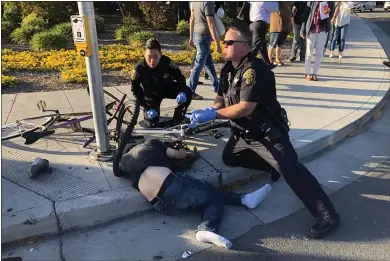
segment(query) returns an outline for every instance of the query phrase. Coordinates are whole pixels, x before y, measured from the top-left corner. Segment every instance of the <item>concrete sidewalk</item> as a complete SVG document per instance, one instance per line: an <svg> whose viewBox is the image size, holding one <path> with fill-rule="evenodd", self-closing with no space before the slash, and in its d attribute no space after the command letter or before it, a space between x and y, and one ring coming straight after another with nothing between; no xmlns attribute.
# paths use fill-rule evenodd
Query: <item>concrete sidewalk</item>
<svg viewBox="0 0 390 261"><path fill-rule="evenodd" d="M82 149L82 144L88 135L73 133L63 130L30 146L24 145L22 138L3 142L2 147L2 172L3 190L2 221L3 242L8 242L35 235L50 234L79 227L87 227L150 209L148 202L136 191L132 189L128 180L117 178L113 175L111 164L91 162L88 157L88 150ZM304 79L304 65L299 63L289 64L275 69L279 101L287 111L291 124L291 139L301 159L311 156L327 147L333 146L347 135L355 133L373 116L379 117L390 85L390 70L382 66L382 60L386 60L386 54L369 28L360 18L353 17L349 27L347 48L344 60L325 58L319 72L319 82L309 82ZM85 90L41 93L25 93L13 95L2 95L2 124L12 122L18 119L40 115L35 103L40 100L45 100L49 109L58 109L62 112L71 112L90 111L90 100ZM218 186L227 184L259 174L259 172L238 168L228 168L222 162L221 156L223 148L229 136L227 131L222 138L216 139L210 135L187 140L188 145L196 145L201 151L201 158L194 166L191 174L198 178L205 179ZM278 209L263 208L253 214L263 223L269 223L290 214L303 206L282 179L273 187L274 203L279 205ZM28 179L28 170L33 158L37 156L48 159L54 170L52 174L32 180ZM211 85L198 86L198 93L206 98L201 101L193 101L190 107L202 109L212 104L215 96L211 91ZM348 184L347 180L329 187L327 173L320 172L317 177L328 193ZM126 93L130 95L130 86L121 86L106 89L114 94ZM163 106L170 106L174 101L165 100ZM92 120L82 125L85 127L93 127ZM263 180L269 182L269 177L265 176Z"/></svg>

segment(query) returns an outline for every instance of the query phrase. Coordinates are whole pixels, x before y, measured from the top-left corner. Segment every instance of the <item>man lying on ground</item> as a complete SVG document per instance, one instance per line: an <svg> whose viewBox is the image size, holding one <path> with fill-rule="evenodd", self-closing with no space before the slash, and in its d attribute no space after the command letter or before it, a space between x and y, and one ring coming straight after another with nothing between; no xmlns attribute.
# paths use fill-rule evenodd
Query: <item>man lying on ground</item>
<svg viewBox="0 0 390 261"><path fill-rule="evenodd" d="M196 238L198 241L210 243L226 248L232 248L232 242L217 233L222 219L225 205L241 206L245 206L249 208L256 208L259 203L264 199L271 190L271 186L268 184L257 190L251 193L241 194L219 190L205 181L175 171L180 162L186 161L191 166L199 156L197 151L187 153L184 149L176 150L169 147L163 142L157 139L148 139L134 146L125 154L121 160L120 165L123 175L131 180L134 188L140 191L151 204L156 211L166 214L179 214L197 208L202 210L202 222L200 223L196 232Z"/></svg>

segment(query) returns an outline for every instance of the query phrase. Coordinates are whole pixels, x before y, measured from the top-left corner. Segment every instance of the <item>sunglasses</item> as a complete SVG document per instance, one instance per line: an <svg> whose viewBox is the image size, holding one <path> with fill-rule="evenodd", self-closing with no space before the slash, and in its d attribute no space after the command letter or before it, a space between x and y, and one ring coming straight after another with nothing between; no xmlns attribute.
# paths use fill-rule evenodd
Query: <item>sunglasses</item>
<svg viewBox="0 0 390 261"><path fill-rule="evenodd" d="M239 43L237 42L243 43L247 43L246 41L232 40L222 40L221 42L225 45L230 46L234 44L235 43Z"/></svg>

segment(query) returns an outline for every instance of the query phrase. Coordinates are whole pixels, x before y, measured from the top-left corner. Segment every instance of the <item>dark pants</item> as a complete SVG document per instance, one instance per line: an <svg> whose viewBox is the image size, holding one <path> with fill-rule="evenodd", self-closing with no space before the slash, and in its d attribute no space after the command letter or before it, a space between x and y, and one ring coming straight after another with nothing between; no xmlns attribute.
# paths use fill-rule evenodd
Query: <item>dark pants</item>
<svg viewBox="0 0 390 261"><path fill-rule="evenodd" d="M223 160L226 165L231 166L239 166L252 169L268 171L271 168L281 174L294 192L305 205L314 217L318 217L329 214L332 215L336 213L334 208L330 200L316 179L305 166L298 162L298 157L287 135L282 136L275 144L271 143L268 138L261 137L253 138L243 138L232 135L225 147L223 153Z"/></svg>
<svg viewBox="0 0 390 261"><path fill-rule="evenodd" d="M345 47L345 40L347 32L348 26L348 24L341 27L335 27L333 34L333 36L331 42L330 50L333 52L336 46L336 42L339 42L339 52L343 52Z"/></svg>
<svg viewBox="0 0 390 261"><path fill-rule="evenodd" d="M327 36L324 47L324 52L326 49L329 41L331 42L333 38L333 34L335 29L335 26L332 24L331 24L329 32L328 31ZM337 39L337 43L339 43L339 39Z"/></svg>
<svg viewBox="0 0 390 261"><path fill-rule="evenodd" d="M148 110L144 109L144 113L145 125L148 127L152 127L159 122L160 111L160 107L161 103L164 98L175 99L180 92L186 93L186 97L187 99L186 103L181 104L176 107L173 117L173 121L177 122L181 122L184 118L189 105L190 105L192 97L192 92L190 88L184 85L184 86L175 83L168 87L163 89L161 93L151 97L145 97L145 101L148 106L152 109L156 110L159 116L151 120L147 119L146 114Z"/></svg>
<svg viewBox="0 0 390 261"><path fill-rule="evenodd" d="M300 35L301 25L299 24L295 24L294 22L293 35L293 41L290 58L293 59L295 59L297 55L298 49L300 50L300 60L303 61L305 60L306 48L306 39L302 39Z"/></svg>
<svg viewBox="0 0 390 261"><path fill-rule="evenodd" d="M262 21L255 21L250 24L249 28L252 34L252 50L254 50L255 54L256 56L259 50L264 60L269 66L271 64L270 63L267 51L266 34L266 33L268 29L268 25L266 22Z"/></svg>
<svg viewBox="0 0 390 261"><path fill-rule="evenodd" d="M155 205L153 206L156 211L166 214L173 215L181 214L192 210L199 209L202 211L201 216L201 222L198 227L197 231L209 231L217 233L223 216L225 205L241 206L241 195L233 192L229 192L221 191L205 181L196 179L188 175L179 173L176 176L173 183L167 188L163 195Z"/></svg>

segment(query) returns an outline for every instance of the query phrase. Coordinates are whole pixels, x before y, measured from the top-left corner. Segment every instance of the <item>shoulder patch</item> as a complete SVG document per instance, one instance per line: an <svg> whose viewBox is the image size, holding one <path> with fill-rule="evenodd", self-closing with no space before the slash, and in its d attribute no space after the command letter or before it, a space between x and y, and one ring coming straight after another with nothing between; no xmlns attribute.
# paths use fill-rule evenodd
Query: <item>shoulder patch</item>
<svg viewBox="0 0 390 261"><path fill-rule="evenodd" d="M252 85L255 81L256 78L255 71L253 68L250 68L246 70L243 76L244 79L246 84L248 85Z"/></svg>
<svg viewBox="0 0 390 261"><path fill-rule="evenodd" d="M135 80L137 77L138 76L136 71L134 68L131 72L131 80Z"/></svg>
<svg viewBox="0 0 390 261"><path fill-rule="evenodd" d="M169 64L170 67L176 69L178 68L177 64L175 63L171 60Z"/></svg>

